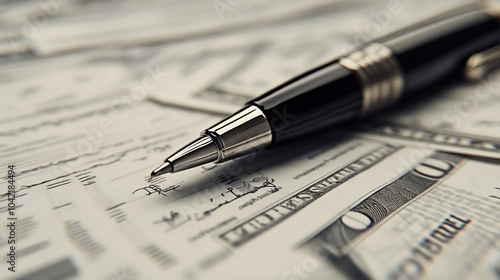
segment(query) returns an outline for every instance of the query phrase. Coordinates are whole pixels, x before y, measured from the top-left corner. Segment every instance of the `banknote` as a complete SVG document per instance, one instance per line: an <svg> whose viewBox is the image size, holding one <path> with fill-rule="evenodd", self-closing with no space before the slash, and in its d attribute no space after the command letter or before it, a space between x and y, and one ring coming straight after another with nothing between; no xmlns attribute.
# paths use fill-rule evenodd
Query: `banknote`
<svg viewBox="0 0 500 280"><path fill-rule="evenodd" d="M393 180L355 202L315 235L310 242L319 244L331 254L334 264L340 265L353 264L367 277L379 279L497 279L500 275L500 234L498 227L500 220L500 181L498 177L499 165L495 163L465 159L457 155L436 153L422 160L409 171L394 175Z"/></svg>

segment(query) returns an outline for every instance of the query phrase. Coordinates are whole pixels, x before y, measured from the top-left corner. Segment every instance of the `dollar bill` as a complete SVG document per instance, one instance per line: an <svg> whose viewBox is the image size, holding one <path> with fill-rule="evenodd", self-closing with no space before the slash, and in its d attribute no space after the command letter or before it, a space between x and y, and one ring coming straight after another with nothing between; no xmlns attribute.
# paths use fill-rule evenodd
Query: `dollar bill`
<svg viewBox="0 0 500 280"><path fill-rule="evenodd" d="M499 171L499 164L466 159L452 154L435 153L422 161L409 171L395 176L394 180L352 205L315 235L311 242L322 245L332 256L333 263L340 265L352 264L368 277L380 279L498 279L500 260L500 180L497 175Z"/></svg>

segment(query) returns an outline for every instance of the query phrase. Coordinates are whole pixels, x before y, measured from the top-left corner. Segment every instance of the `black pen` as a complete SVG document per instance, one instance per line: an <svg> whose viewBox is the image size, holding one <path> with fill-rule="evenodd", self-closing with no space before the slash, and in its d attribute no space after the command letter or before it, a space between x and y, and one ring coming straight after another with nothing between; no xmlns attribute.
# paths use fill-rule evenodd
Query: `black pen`
<svg viewBox="0 0 500 280"><path fill-rule="evenodd" d="M166 159L164 163L152 172L151 176L180 171L212 162L219 163L266 148L270 148L348 121L354 120L393 104L402 97L412 94L421 93L434 84L450 81L464 74L464 66L468 77L474 77L492 65L498 63L500 38L500 13L499 9L475 9L457 10L400 31L370 43L348 55L308 71L277 87L246 104L244 108L204 131L200 137ZM477 55L482 52L490 55Z"/></svg>

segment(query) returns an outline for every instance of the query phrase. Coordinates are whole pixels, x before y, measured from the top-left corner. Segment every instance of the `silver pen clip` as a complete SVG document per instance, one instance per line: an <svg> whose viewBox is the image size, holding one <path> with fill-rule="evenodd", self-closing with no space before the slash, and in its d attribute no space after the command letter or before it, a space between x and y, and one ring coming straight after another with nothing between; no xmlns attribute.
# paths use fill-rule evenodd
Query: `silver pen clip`
<svg viewBox="0 0 500 280"><path fill-rule="evenodd" d="M484 78L489 74L496 68L500 68L500 45L497 46L482 52L473 55L467 60L464 73L466 78L471 81L477 81Z"/></svg>

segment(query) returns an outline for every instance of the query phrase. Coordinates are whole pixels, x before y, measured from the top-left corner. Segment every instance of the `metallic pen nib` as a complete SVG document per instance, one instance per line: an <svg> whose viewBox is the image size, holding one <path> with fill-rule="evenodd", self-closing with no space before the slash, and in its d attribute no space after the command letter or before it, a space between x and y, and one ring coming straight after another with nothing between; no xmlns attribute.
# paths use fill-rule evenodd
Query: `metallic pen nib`
<svg viewBox="0 0 500 280"><path fill-rule="evenodd" d="M151 177L155 177L164 174L169 173L173 171L172 164L171 166L170 162L167 161L152 171L151 176Z"/></svg>

